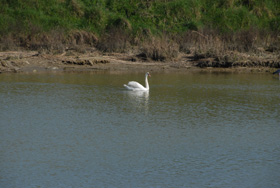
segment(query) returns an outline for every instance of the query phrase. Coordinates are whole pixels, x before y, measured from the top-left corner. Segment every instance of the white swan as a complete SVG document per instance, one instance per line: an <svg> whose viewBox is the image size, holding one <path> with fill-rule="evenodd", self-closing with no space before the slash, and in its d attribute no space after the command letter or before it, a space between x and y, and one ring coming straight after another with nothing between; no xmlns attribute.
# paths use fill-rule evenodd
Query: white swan
<svg viewBox="0 0 280 188"><path fill-rule="evenodd" d="M149 72L148 71L145 75L145 85L146 87L143 86L139 83L135 81L132 81L128 82L127 86L126 84L124 84L124 87L128 89L128 90L137 91L149 91L149 89L148 76L151 76Z"/></svg>

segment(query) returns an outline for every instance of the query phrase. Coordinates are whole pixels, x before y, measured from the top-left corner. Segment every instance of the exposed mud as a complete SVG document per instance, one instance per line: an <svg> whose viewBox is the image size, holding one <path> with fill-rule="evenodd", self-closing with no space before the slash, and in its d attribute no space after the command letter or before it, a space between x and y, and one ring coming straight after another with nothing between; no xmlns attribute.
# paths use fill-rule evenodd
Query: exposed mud
<svg viewBox="0 0 280 188"><path fill-rule="evenodd" d="M37 51L10 51L6 52L0 52L0 73L10 72L12 73L25 72L29 73L34 72L55 72L62 71L66 72L81 71L122 71L137 72L152 71L156 72L167 71L175 71L179 72L194 71L214 71L247 72L273 72L276 68L280 68L280 60L266 56L256 58L256 57L245 56L248 58L245 58L237 61L229 58L222 59L200 55L188 54L180 54L178 58L175 60L164 62L156 61L152 61L146 58L145 54L140 54L134 55L122 53L101 53L97 51L92 51L85 53L80 53L73 51L68 51L61 54L52 54L40 53Z"/></svg>

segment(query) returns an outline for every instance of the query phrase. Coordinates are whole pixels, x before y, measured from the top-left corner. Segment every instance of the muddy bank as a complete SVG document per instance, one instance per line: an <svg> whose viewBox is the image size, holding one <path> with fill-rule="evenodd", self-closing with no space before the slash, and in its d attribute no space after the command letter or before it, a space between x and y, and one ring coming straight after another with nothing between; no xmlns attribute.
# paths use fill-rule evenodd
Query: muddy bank
<svg viewBox="0 0 280 188"><path fill-rule="evenodd" d="M271 72L277 68L280 68L280 60L275 58L270 58L269 56L253 57L246 55L247 58L236 60L235 61L229 58L221 59L213 57L209 57L204 55L190 54L181 54L175 59L167 62L153 61L148 59L144 59L142 54L139 55L119 53L102 53L95 51L84 53L80 53L72 51L65 52L61 54L46 54L35 51L9 51L7 52L0 52L0 73L4 73L11 72L9 73L28 72L26 73L35 72L55 72L62 71L60 72L87 71L138 71L136 72L151 71L159 72L162 71L175 71L179 72L192 71L220 71L243 72Z"/></svg>

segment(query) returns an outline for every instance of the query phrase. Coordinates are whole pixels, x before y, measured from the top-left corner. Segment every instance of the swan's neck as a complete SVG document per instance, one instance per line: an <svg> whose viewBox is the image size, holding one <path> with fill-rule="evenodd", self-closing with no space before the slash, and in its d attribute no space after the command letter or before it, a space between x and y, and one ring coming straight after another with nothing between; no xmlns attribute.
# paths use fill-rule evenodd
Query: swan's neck
<svg viewBox="0 0 280 188"><path fill-rule="evenodd" d="M149 90L148 76L149 75L145 75L145 85L147 90Z"/></svg>

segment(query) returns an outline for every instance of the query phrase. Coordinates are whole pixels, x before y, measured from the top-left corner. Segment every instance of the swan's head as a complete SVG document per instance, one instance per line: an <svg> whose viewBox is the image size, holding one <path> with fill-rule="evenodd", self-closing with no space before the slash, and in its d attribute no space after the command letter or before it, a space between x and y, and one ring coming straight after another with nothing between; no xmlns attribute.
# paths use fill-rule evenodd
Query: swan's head
<svg viewBox="0 0 280 188"><path fill-rule="evenodd" d="M146 76L152 77L151 76L149 72L148 73L147 71Z"/></svg>

